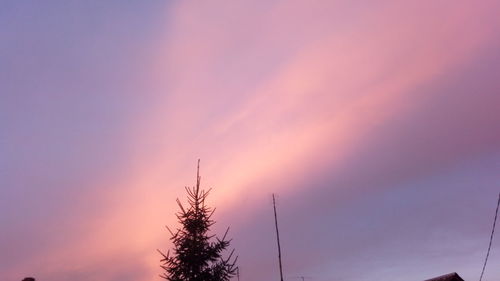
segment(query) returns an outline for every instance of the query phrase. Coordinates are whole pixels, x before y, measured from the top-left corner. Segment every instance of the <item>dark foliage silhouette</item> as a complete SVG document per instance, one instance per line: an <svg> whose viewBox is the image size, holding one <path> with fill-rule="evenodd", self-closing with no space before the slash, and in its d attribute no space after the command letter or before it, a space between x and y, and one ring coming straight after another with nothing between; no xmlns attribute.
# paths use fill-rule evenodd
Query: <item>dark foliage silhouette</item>
<svg viewBox="0 0 500 281"><path fill-rule="evenodd" d="M224 281L228 280L236 274L236 263L237 257L232 259L234 248L225 259L221 254L230 246L230 240L226 240L226 236L228 232L229 228L225 232L224 236L220 239L214 235L209 235L208 232L211 226L215 223L211 218L215 210L206 206L205 201L210 191L200 190L199 161L198 159L197 179L196 186L191 188L186 187L189 206L186 210L179 199L176 200L180 208L180 212L176 214L181 227L174 233L167 227L171 235L171 240L173 244L173 255L168 251L166 255L159 251L163 258L161 261L164 271L161 277L170 281Z"/></svg>
<svg viewBox="0 0 500 281"><path fill-rule="evenodd" d="M35 281L35 278L31 277L27 277L22 280L23 281Z"/></svg>

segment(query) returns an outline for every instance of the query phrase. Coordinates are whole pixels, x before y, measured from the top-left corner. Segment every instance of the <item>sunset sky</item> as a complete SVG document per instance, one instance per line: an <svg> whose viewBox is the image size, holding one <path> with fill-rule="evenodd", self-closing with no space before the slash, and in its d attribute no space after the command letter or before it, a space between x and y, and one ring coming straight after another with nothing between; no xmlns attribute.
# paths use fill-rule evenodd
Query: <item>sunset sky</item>
<svg viewBox="0 0 500 281"><path fill-rule="evenodd" d="M279 280L279 276L271 194L276 192L285 281L308 277L307 281L418 281L456 271L467 281L478 281L487 248L500 185L500 0L350 1L346 0L80 1L26 1L6 0L0 2L0 281L19 281L30 275L41 281L160 281L160 256L156 249L168 250L171 246L165 225L176 228L176 198L185 199L184 187L196 184L196 159L201 159L202 188L213 188L207 202L216 208L213 232L221 236L227 227L239 260L241 281ZM500 235L494 241L483 281L500 281Z"/></svg>

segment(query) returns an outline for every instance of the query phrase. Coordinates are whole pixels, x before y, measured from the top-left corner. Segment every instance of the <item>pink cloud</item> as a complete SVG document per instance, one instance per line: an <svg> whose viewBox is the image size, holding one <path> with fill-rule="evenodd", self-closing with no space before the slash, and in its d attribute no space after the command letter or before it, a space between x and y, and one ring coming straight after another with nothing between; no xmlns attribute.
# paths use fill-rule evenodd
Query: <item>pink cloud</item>
<svg viewBox="0 0 500 281"><path fill-rule="evenodd" d="M51 249L41 266L48 276L59 276L57 271L97 271L99 278L112 280L119 268L101 268L100 264L113 264L117 256L131 257L124 264L140 264L135 280L150 280L159 270L154 249L168 246L167 233L161 225L175 223L175 197L184 197L182 186L193 184L195 159L202 158L202 178L206 187L214 186L211 202L218 207L218 215L229 220L236 216L245 217L251 222L259 213L262 198L272 192L286 192L290 197L305 194L313 187L295 184L316 173L331 174L339 180L352 180L353 191L338 186L340 198L355 198L368 189L368 181L376 182L381 190L385 185L417 176L427 165L435 169L494 148L498 135L487 133L499 118L493 108L498 99L483 96L477 101L466 92L459 96L434 90L422 91L425 87L453 80L445 75L463 68L480 57L480 51L497 42L492 39L498 32L498 20L493 12L498 5L492 1L477 3L451 1L407 3L384 1L360 6L350 1L302 1L250 2L218 1L204 3L183 0L169 8L163 37L153 53L144 55L150 63L137 82L145 87L155 101L145 116L137 116L127 136L122 136L130 146L128 172L118 179L85 182L90 197L106 202L97 210L76 215L85 225L83 233L71 232L68 239ZM446 109L454 101L449 112L458 116L470 105L475 108L473 113L467 112L467 118L443 118L439 108L422 117L426 105L438 104ZM419 127L419 117L431 125L421 132L432 141L421 141L409 135L401 136L405 124ZM483 127L470 132L481 137L461 137L460 130L473 114ZM65 267L65 258L78 251L80 268ZM40 253L11 272L38 266ZM232 215L243 195L246 203L240 214ZM366 168L363 179L354 177L358 165ZM445 141L450 149L437 156L446 147L433 144L432 140ZM428 164L427 159L435 155L435 167ZM480 107L494 116L481 116ZM413 160L401 164L401 155ZM402 140L395 145L390 137ZM390 153L379 153L380 147ZM493 92L494 84L486 89Z"/></svg>

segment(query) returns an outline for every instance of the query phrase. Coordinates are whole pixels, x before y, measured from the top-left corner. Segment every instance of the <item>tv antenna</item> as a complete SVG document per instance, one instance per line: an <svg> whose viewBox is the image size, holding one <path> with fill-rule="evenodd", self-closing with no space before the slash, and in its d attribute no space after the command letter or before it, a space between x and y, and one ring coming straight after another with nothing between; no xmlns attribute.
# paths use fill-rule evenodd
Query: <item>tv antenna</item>
<svg viewBox="0 0 500 281"><path fill-rule="evenodd" d="M275 197L274 192L272 195L273 200L273 204L275 223L276 232L278 251L279 268L280 272L280 280L283 281L282 260L281 262L281 250L280 245L279 234L278 225L276 208Z"/></svg>

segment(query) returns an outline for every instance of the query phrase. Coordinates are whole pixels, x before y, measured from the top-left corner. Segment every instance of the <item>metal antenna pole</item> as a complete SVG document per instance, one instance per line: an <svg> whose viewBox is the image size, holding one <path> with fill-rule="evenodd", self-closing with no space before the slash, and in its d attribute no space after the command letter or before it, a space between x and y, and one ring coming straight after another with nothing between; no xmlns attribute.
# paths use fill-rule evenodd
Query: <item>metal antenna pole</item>
<svg viewBox="0 0 500 281"><path fill-rule="evenodd" d="M278 225L277 218L276 206L275 201L275 197L274 193L272 194L273 200L274 215L275 221L276 233L277 237L278 253L279 264L280 276L280 280L283 281L282 263L281 260L281 251L279 237Z"/></svg>
<svg viewBox="0 0 500 281"><path fill-rule="evenodd" d="M489 256L491 248L492 242L494 236L496 223L499 209L500 203L500 192L499 195L493 223L492 231L491 234L488 248L486 256L481 273L479 281L482 281L483 276L485 271L485 269Z"/></svg>

